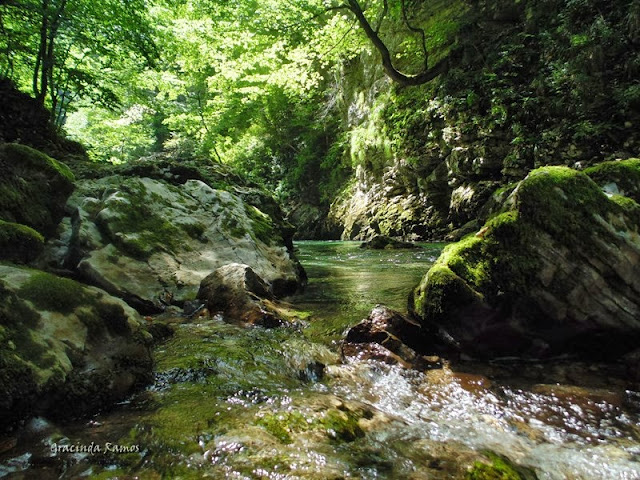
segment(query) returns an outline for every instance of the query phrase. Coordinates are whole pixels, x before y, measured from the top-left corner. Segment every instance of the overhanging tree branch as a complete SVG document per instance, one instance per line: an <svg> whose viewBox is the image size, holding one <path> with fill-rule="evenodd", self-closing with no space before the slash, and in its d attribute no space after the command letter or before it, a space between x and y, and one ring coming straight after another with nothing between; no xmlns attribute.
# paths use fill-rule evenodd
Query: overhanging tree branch
<svg viewBox="0 0 640 480"><path fill-rule="evenodd" d="M357 0L349 0L345 7L349 9L355 16L360 26L363 30L365 34L382 57L382 63L385 73L395 82L403 86L413 86L423 84L435 78L449 69L449 60L445 58L429 68L425 61L425 69L416 75L407 75L396 69L393 63L390 51L379 35L376 29L373 28L366 17L363 10ZM423 42L424 53L428 53L426 49L426 42ZM406 15L403 1L403 15ZM405 19L405 22L408 27L413 30L409 25ZM415 29L419 31L422 29Z"/></svg>

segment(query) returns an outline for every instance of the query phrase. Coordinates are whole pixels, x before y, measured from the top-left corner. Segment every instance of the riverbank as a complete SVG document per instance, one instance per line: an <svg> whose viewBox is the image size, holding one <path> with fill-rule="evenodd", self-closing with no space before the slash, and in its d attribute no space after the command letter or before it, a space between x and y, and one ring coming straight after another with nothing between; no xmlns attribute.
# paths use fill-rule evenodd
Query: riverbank
<svg viewBox="0 0 640 480"><path fill-rule="evenodd" d="M443 368L421 373L373 361L340 361L339 342L345 330L363 318L376 300L385 297L393 308L402 309L407 291L402 282L412 285L437 257L443 245L427 245L416 251L373 251L360 249L357 242L301 242L296 245L298 255L310 278L305 292L288 300L302 314L291 326L277 329L242 328L211 318L176 325L176 335L155 349L155 380L152 386L108 411L83 422L55 425L36 418L14 439L18 446L2 455L0 474L12 479L28 473L44 478L107 478L135 474L141 478L176 477L250 478L362 479L464 478L477 463L491 464L499 454L541 479L619 479L638 478L640 445L640 395L592 365L561 362L553 367L548 364L451 364L445 361ZM90 446L92 442L104 451L54 452L61 445ZM122 447L122 452L104 452L106 443Z"/></svg>

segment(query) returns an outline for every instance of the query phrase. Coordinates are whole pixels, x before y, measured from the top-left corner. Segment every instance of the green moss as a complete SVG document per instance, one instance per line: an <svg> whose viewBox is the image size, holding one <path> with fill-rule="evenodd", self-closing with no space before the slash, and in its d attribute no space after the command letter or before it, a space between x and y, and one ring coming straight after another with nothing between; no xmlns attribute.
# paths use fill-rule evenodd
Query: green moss
<svg viewBox="0 0 640 480"><path fill-rule="evenodd" d="M636 202L640 202L640 159L635 158L626 160L616 161L604 162L584 170L584 173L594 180L598 185L603 186L610 183L615 183L621 191L623 191L625 196L632 197Z"/></svg>
<svg viewBox="0 0 640 480"><path fill-rule="evenodd" d="M359 424L359 419L363 416L350 410L345 410L331 409L326 412L325 416L322 420L322 424L330 437L336 440L347 442L353 441L364 436L364 432Z"/></svg>
<svg viewBox="0 0 640 480"><path fill-rule="evenodd" d="M247 234L247 230L243 227L236 217L229 213L225 212L221 222L221 226L234 238L240 238Z"/></svg>
<svg viewBox="0 0 640 480"><path fill-rule="evenodd" d="M345 442L351 442L364 436L364 432L359 424L359 419L363 417L363 412L356 412L346 409L329 409L320 417L306 417L298 411L290 411L271 413L258 418L256 424L262 427L284 444L294 443L292 434L314 430L323 430L333 440Z"/></svg>
<svg viewBox="0 0 640 480"><path fill-rule="evenodd" d="M44 247L44 237L39 233L31 228L24 225L4 221L0 220L0 259L22 263L26 263L36 258L42 251Z"/></svg>
<svg viewBox="0 0 640 480"><path fill-rule="evenodd" d="M140 182L123 185L122 189L126 194L126 198L112 199L108 205L108 209L113 209L116 213L115 217L110 217L108 223L108 235L113 243L135 258L146 260L156 251L177 249L183 245L181 239L186 233L165 219L153 208L144 185ZM99 215L97 221L101 222Z"/></svg>
<svg viewBox="0 0 640 480"><path fill-rule="evenodd" d="M472 290L464 280L453 272L448 266L438 263L431 268L413 294L412 309L420 316L438 322L444 321L451 310L481 299L480 295Z"/></svg>
<svg viewBox="0 0 640 480"><path fill-rule="evenodd" d="M38 170L43 170L46 175L57 175L61 176L71 183L75 181L75 177L69 168L63 163L59 162L45 154L28 146L13 143L11 144L6 144L2 146L2 154L8 156L13 162L20 163L31 168Z"/></svg>
<svg viewBox="0 0 640 480"><path fill-rule="evenodd" d="M448 266L447 267L454 273L477 287L483 285L486 281L489 267L487 259L482 256L482 239L471 234L459 242L446 246L437 263Z"/></svg>
<svg viewBox="0 0 640 480"><path fill-rule="evenodd" d="M0 170L4 173L0 181L0 219L26 225L38 231L46 236L53 234L57 224L64 214L64 207L67 198L73 189L73 175L66 166L38 151L22 145L12 144L5 144L0 146Z"/></svg>
<svg viewBox="0 0 640 480"><path fill-rule="evenodd" d="M474 463L471 469L466 476L466 480L535 480L537 477L533 471L516 466L506 458L490 452L485 453L491 463L487 463L478 461Z"/></svg>
<svg viewBox="0 0 640 480"><path fill-rule="evenodd" d="M610 207L610 202L595 182L583 173L564 167L543 167L532 172L519 186L516 195L517 208L521 220L550 235L557 241L573 249L578 245L588 245L595 229L601 230L605 227L593 223L593 215L605 216Z"/></svg>
<svg viewBox="0 0 640 480"><path fill-rule="evenodd" d="M257 208L251 205L245 204L245 210L251 222L254 238L268 245L282 239L277 236L272 219L266 214L262 212Z"/></svg>
<svg viewBox="0 0 640 480"><path fill-rule="evenodd" d="M89 297L81 284L73 280L56 276L45 272L39 272L33 274L29 280L22 285L18 292L21 297L30 301L39 308L43 310L54 311L65 313L70 313L78 307L89 301Z"/></svg>
<svg viewBox="0 0 640 480"><path fill-rule="evenodd" d="M284 444L289 444L293 443L292 433L297 432L301 432L309 430L312 426L312 422L308 422L306 418L300 412L294 411L288 411L277 413L264 415L257 420L256 424L262 427Z"/></svg>
<svg viewBox="0 0 640 480"><path fill-rule="evenodd" d="M203 235L206 230L206 226L199 222L193 223L184 223L179 226L186 232L188 236L194 239L199 239Z"/></svg>

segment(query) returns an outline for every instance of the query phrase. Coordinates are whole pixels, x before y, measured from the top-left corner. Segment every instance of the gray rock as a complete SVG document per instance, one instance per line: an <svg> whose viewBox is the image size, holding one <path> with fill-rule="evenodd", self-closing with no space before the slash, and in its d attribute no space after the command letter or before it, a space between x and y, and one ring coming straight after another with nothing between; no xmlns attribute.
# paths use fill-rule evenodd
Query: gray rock
<svg viewBox="0 0 640 480"><path fill-rule="evenodd" d="M290 294L299 286L301 269L286 248L281 234L268 216L230 192L214 189L200 180L187 180L181 187L148 178L127 178L113 176L98 180L80 182L70 204L75 210L68 253L61 263L64 268L76 270L84 281L96 285L121 298L144 313L160 312L167 302L160 299L170 295L174 304L195 298L201 280L218 267L235 262L250 265L278 295Z"/></svg>
<svg viewBox="0 0 640 480"><path fill-rule="evenodd" d="M55 417L77 416L96 410L122 398L151 379L152 362L149 346L152 338L142 327L142 320L138 313L123 302L94 287L86 287L74 281L36 270L0 264L0 331L3 339L0 345L0 427L6 427L29 415L40 414Z"/></svg>

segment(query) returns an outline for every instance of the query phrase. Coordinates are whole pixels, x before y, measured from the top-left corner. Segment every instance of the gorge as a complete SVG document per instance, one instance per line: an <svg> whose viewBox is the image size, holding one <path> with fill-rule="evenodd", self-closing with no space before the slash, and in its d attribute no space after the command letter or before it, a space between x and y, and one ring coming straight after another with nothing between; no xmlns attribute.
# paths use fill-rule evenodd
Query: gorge
<svg viewBox="0 0 640 480"><path fill-rule="evenodd" d="M139 3L126 10L120 0L98 5L52 1L50 5L1 3L0 78L0 386L0 478L294 478L640 479L640 173L639 2L634 1L565 0L417 2L215 2ZM35 40L48 29L47 41L54 57Z"/></svg>

